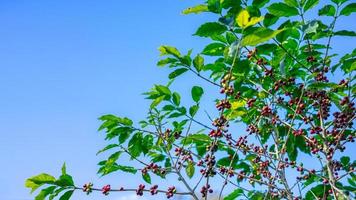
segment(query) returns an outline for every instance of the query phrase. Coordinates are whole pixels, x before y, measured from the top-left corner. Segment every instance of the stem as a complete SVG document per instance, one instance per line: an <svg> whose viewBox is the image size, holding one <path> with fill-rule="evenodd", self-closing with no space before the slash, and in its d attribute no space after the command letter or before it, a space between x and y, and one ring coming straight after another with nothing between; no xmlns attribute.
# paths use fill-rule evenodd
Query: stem
<svg viewBox="0 0 356 200"><path fill-rule="evenodd" d="M136 189L128 189L122 188L120 189L111 189L107 192L135 192L138 190ZM191 193L189 192L176 192L173 194L180 195L191 195ZM81 187L75 186L72 188L75 190L82 190L85 188ZM91 188L92 191L102 191L102 189L98 188ZM169 191L161 190L157 190L158 193L166 193ZM144 189L141 191L146 192L150 192L150 190L148 189Z"/></svg>

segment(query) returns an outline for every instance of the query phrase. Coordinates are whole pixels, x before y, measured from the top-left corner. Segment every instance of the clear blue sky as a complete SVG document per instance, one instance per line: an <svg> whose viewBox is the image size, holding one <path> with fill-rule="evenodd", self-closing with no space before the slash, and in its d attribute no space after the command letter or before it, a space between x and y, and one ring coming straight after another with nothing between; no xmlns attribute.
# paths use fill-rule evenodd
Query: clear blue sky
<svg viewBox="0 0 356 200"><path fill-rule="evenodd" d="M165 43L185 50L197 46L201 48L206 40L191 36L199 25L211 17L204 15L182 16L179 11L202 1L163 0L147 1L121 1L113 0L101 1L81 0L73 1L67 0L55 1L41 0L33 1L17 0L5 1L0 3L0 145L1 165L0 186L1 200L23 200L32 199L28 190L24 188L24 180L30 176L43 172L58 174L62 163L66 161L69 173L74 175L76 181L81 184L88 181L99 183L110 183L118 185L129 185L135 187L140 181L132 176L118 175L99 180L96 174L97 164L103 157L96 157L95 153L106 144L102 135L96 131L99 125L97 118L103 114L111 113L127 116L135 120L143 119L147 110L148 103L140 94L156 83L166 83L168 70L155 67L158 57L157 47ZM189 88L196 83L186 81L175 87L189 93ZM352 48L355 44L348 44L346 39L338 40L340 44L339 52L346 52L341 47ZM103 199L102 195L87 197L78 192L73 199ZM337 25L341 29L350 24L355 31L355 24L345 21ZM114 195L105 199L124 200Z"/></svg>

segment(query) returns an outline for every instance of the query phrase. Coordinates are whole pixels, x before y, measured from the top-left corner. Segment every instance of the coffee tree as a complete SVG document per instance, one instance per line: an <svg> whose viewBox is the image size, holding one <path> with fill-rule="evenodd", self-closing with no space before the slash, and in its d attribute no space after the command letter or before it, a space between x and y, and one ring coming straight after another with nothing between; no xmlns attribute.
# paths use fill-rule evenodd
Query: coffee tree
<svg viewBox="0 0 356 200"><path fill-rule="evenodd" d="M336 30L338 19L352 15L356 10L356 3L351 3L346 0L331 0L320 4L318 0L285 0L281 2L270 2L266 0L209 0L201 4L184 10L183 14L209 13L217 16L216 21L204 23L195 32L195 36L208 38L211 42L199 53L194 55L191 49L185 53L172 46L160 46L159 50L162 58L157 65L171 69L168 85L157 84L143 95L152 102L145 119L137 123L125 117L106 115L100 117L102 124L100 128L109 144L97 153L112 153L107 159L99 162L99 175L106 175L119 172L135 174L145 182L134 188L112 185L97 186L90 182L80 186L76 185L63 164L59 178L43 173L26 180L26 185L31 191L40 190L35 199L69 199L76 190L87 193L98 192L108 195L114 192L132 192L138 195L162 195L168 198L184 195L191 199L280 199L296 200L301 199L356 199L356 188L355 161L351 158L355 137L354 121L356 89L355 85L356 49L344 55L332 51L334 37L349 37L350 41L356 36L354 30ZM178 83L189 72L206 83L209 88L216 89L216 94L203 93L206 88L196 85L191 88L192 105L183 105L180 92L172 91L172 84ZM204 113L205 108L201 108L201 98L214 97L215 115ZM172 180L169 185L153 182L153 177ZM126 153L131 158L130 162L124 163L119 158ZM240 125L245 125L246 130L235 130ZM305 18L312 15L312 20ZM353 39L350 46L356 43Z"/></svg>

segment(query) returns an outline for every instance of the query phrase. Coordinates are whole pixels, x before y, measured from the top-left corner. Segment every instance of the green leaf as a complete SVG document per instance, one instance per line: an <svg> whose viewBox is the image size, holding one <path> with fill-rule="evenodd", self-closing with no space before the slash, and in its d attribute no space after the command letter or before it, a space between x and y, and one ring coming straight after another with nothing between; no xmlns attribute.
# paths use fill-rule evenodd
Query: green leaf
<svg viewBox="0 0 356 200"><path fill-rule="evenodd" d="M194 59L193 62L193 64L196 70L199 72L203 69L204 65L204 58L198 54Z"/></svg>
<svg viewBox="0 0 356 200"><path fill-rule="evenodd" d="M171 91L170 90L167 86L161 85L155 85L155 89L162 95L166 95L167 96L171 95Z"/></svg>
<svg viewBox="0 0 356 200"><path fill-rule="evenodd" d="M180 104L180 100L181 98L179 94L180 93L174 92L172 96L173 103L177 106L181 105Z"/></svg>
<svg viewBox="0 0 356 200"><path fill-rule="evenodd" d="M250 170L251 172L250 165L245 162L241 162L234 167L237 169L242 169L246 172L250 172Z"/></svg>
<svg viewBox="0 0 356 200"><path fill-rule="evenodd" d="M322 184L318 185L312 188L306 193L305 198L307 200L312 200L323 197L324 195L324 191L328 191L330 189L330 185L325 185Z"/></svg>
<svg viewBox="0 0 356 200"><path fill-rule="evenodd" d="M206 12L209 11L208 6L203 4L201 4L191 7L188 8L182 11L182 14L193 14L191 13L197 14L202 12Z"/></svg>
<svg viewBox="0 0 356 200"><path fill-rule="evenodd" d="M340 5L346 2L347 1L349 0L330 0L333 2L338 5Z"/></svg>
<svg viewBox="0 0 356 200"><path fill-rule="evenodd" d="M347 166L348 165L350 161L350 157L346 156L344 156L340 158L340 160L343 165L343 166Z"/></svg>
<svg viewBox="0 0 356 200"><path fill-rule="evenodd" d="M197 112L199 108L199 106L198 105L194 105L189 108L189 114L192 116L190 117L194 117Z"/></svg>
<svg viewBox="0 0 356 200"><path fill-rule="evenodd" d="M317 21L315 20L313 20L302 26L302 30L306 33L304 34L315 33L316 33L317 29L319 25Z"/></svg>
<svg viewBox="0 0 356 200"><path fill-rule="evenodd" d="M194 164L192 162L188 162L188 163L185 169L188 177L191 178L194 176L195 168Z"/></svg>
<svg viewBox="0 0 356 200"><path fill-rule="evenodd" d="M297 136L295 140L295 146L303 152L309 154L310 152L310 150L307 145L303 137L301 136Z"/></svg>
<svg viewBox="0 0 356 200"><path fill-rule="evenodd" d="M135 158L139 156L142 152L142 141L143 137L141 132L137 132L131 139L129 142L128 147L128 151L130 152L131 156Z"/></svg>
<svg viewBox="0 0 356 200"><path fill-rule="evenodd" d="M168 79L173 79L179 76L189 70L186 68L180 68L178 69L177 69L171 73L170 73L168 77L170 78Z"/></svg>
<svg viewBox="0 0 356 200"><path fill-rule="evenodd" d="M312 184L316 182L318 182L322 179L321 178L313 174L313 175L310 176L303 184L303 189Z"/></svg>
<svg viewBox="0 0 356 200"><path fill-rule="evenodd" d="M199 102L204 92L202 87L198 86L193 86L192 90L191 91L192 98L195 102Z"/></svg>
<svg viewBox="0 0 356 200"><path fill-rule="evenodd" d="M291 159L289 160L295 161L297 157L298 153L298 152L297 148L295 144L295 140L296 140L294 135L290 134L287 140L286 148L288 156Z"/></svg>
<svg viewBox="0 0 356 200"><path fill-rule="evenodd" d="M108 114L110 115L104 115L99 118L99 120L104 121L102 125L100 126L98 130L101 131L99 130L107 129L107 132L109 132L112 128L118 126L116 125L120 125L131 126L133 124L132 120L129 119L125 117L123 118L118 117L114 115Z"/></svg>
<svg viewBox="0 0 356 200"><path fill-rule="evenodd" d="M69 200L72 195L74 192L74 190L70 190L66 192L58 199L61 200Z"/></svg>
<svg viewBox="0 0 356 200"><path fill-rule="evenodd" d="M355 37L356 36L356 32L352 31L344 30L340 30L342 31L338 31L334 33L334 35L341 36L348 36Z"/></svg>
<svg viewBox="0 0 356 200"><path fill-rule="evenodd" d="M318 15L321 16L334 16L336 12L336 10L334 6L332 5L325 5L324 7L319 10Z"/></svg>
<svg viewBox="0 0 356 200"><path fill-rule="evenodd" d="M220 13L222 9L221 6L221 0L210 0L206 1L208 2L208 7L209 11L210 11L214 13Z"/></svg>
<svg viewBox="0 0 356 200"><path fill-rule="evenodd" d="M167 117L170 118L175 118L185 115L184 113L179 112L175 112L171 114Z"/></svg>
<svg viewBox="0 0 356 200"><path fill-rule="evenodd" d="M248 198L251 200L263 200L264 198L264 194L260 192L256 192L252 193L252 195Z"/></svg>
<svg viewBox="0 0 356 200"><path fill-rule="evenodd" d="M58 193L59 194L63 191L67 189L68 188L62 187L57 189L53 192L52 193L51 195L50 193L49 200L53 200L57 195L58 197Z"/></svg>
<svg viewBox="0 0 356 200"><path fill-rule="evenodd" d="M72 178L73 177L67 174L64 175L61 175L58 180L55 181L55 184L62 187L73 186L74 186L74 182Z"/></svg>
<svg viewBox="0 0 356 200"><path fill-rule="evenodd" d="M224 200L234 200L238 197L242 195L243 195L243 190L241 189L235 189L233 192L228 195L229 196L224 197Z"/></svg>
<svg viewBox="0 0 356 200"><path fill-rule="evenodd" d="M97 152L96 155L97 155L108 150L119 146L120 145L114 144L110 144L108 145L102 149Z"/></svg>
<svg viewBox="0 0 356 200"><path fill-rule="evenodd" d="M166 58L161 60L160 59L157 63L157 66L161 67L169 64L173 65L174 64L178 61L177 59L169 57Z"/></svg>
<svg viewBox="0 0 356 200"><path fill-rule="evenodd" d="M284 29L273 31L273 30L261 27L262 28L259 28L255 31L243 37L241 44L243 46L254 46L261 43L265 42L273 38L278 34L284 30Z"/></svg>
<svg viewBox="0 0 356 200"><path fill-rule="evenodd" d="M264 18L263 23L264 26L268 27L274 24L278 21L279 17L273 15L269 13L267 13Z"/></svg>
<svg viewBox="0 0 356 200"><path fill-rule="evenodd" d="M152 147L153 145L153 136L151 135L147 135L143 138L142 143L142 152L145 154L147 154Z"/></svg>
<svg viewBox="0 0 356 200"><path fill-rule="evenodd" d="M310 9L316 6L319 2L319 0L307 0L303 8L305 12Z"/></svg>
<svg viewBox="0 0 356 200"><path fill-rule="evenodd" d="M147 173L142 173L142 177L145 182L149 184L151 184L151 178L149 174Z"/></svg>
<svg viewBox="0 0 356 200"><path fill-rule="evenodd" d="M159 47L160 54L161 56L168 55L173 55L175 57L180 58L181 56L180 52L175 47L164 45L163 45Z"/></svg>
<svg viewBox="0 0 356 200"><path fill-rule="evenodd" d="M202 54L212 56L222 56L224 53L225 45L221 43L212 43L208 45L203 49Z"/></svg>
<svg viewBox="0 0 356 200"><path fill-rule="evenodd" d="M152 157L151 162L158 163L156 162L160 162L164 160L165 160L166 156L165 158L165 155L162 154L152 153L149 155Z"/></svg>
<svg viewBox="0 0 356 200"><path fill-rule="evenodd" d="M151 109L155 107L161 103L161 102L167 97L163 95L161 96L160 96L154 99L150 106Z"/></svg>
<svg viewBox="0 0 356 200"><path fill-rule="evenodd" d="M261 8L271 0L253 0L252 5L258 8Z"/></svg>
<svg viewBox="0 0 356 200"><path fill-rule="evenodd" d="M62 175L66 175L67 174L66 171L66 165L64 162L61 169Z"/></svg>
<svg viewBox="0 0 356 200"><path fill-rule="evenodd" d="M308 89L312 88L313 89L318 89L320 90L328 88L334 88L338 86L336 83L330 82L314 82L310 84L309 83Z"/></svg>
<svg viewBox="0 0 356 200"><path fill-rule="evenodd" d="M116 165L115 167L119 170L130 173L134 174L138 171L133 167L129 166Z"/></svg>
<svg viewBox="0 0 356 200"><path fill-rule="evenodd" d="M210 37L215 35L219 35L223 33L227 30L226 26L223 25L219 23L215 22L209 22L200 26L195 34L195 35L203 37Z"/></svg>
<svg viewBox="0 0 356 200"><path fill-rule="evenodd" d="M31 193L37 189L39 187L44 184L53 184L55 182L56 178L48 174L43 173L38 175L37 175L30 178L26 180L25 185L25 187L30 188L31 188Z"/></svg>
<svg viewBox="0 0 356 200"><path fill-rule="evenodd" d="M175 110L175 106L171 105L165 105L162 109L165 111L171 111ZM173 93L173 95L174 95L174 94Z"/></svg>
<svg viewBox="0 0 356 200"><path fill-rule="evenodd" d="M353 3L349 4L342 9L340 13L340 15L342 15L349 16L351 13L356 12L356 3Z"/></svg>
<svg viewBox="0 0 356 200"><path fill-rule="evenodd" d="M113 164L109 166L104 166L100 168L98 173L102 174L103 176L119 170L125 172L134 174L138 171L133 167L129 166L125 166L119 165L116 163Z"/></svg>
<svg viewBox="0 0 356 200"><path fill-rule="evenodd" d="M297 0L284 0L284 2L288 5L292 7L298 7L299 6Z"/></svg>
<svg viewBox="0 0 356 200"><path fill-rule="evenodd" d="M217 165L220 166L222 166L229 167L231 163L231 158L229 157L224 157L222 158L217 161ZM232 166L234 166L236 164L237 160L235 157L234 162L232 162Z"/></svg>
<svg viewBox="0 0 356 200"><path fill-rule="evenodd" d="M270 13L278 17L286 17L295 16L299 14L298 10L296 8L286 5L288 4L280 3L276 3L272 4L267 8L269 12Z"/></svg>
<svg viewBox="0 0 356 200"><path fill-rule="evenodd" d="M196 133L198 134L192 134L182 140L182 144L189 144L193 143L198 142L208 143L211 142L211 138L207 135L206 134L202 134Z"/></svg>
<svg viewBox="0 0 356 200"><path fill-rule="evenodd" d="M118 151L110 155L108 159L105 164L106 165L113 165L115 163L122 153L122 151Z"/></svg>
<svg viewBox="0 0 356 200"><path fill-rule="evenodd" d="M127 140L132 132L124 131L126 132L121 132L119 136L119 143L122 144Z"/></svg>
<svg viewBox="0 0 356 200"><path fill-rule="evenodd" d="M35 200L45 200L45 199L48 195L53 193L56 188L56 186L52 186L45 188L41 190L41 191L35 198Z"/></svg>

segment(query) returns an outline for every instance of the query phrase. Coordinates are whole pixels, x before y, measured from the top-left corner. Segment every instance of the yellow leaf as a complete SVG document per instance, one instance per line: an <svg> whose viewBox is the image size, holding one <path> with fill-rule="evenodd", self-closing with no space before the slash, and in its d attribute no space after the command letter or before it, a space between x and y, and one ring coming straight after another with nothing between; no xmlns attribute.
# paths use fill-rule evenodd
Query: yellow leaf
<svg viewBox="0 0 356 200"><path fill-rule="evenodd" d="M262 91L258 93L258 97L260 98L264 98L267 97L267 93L263 91Z"/></svg>
<svg viewBox="0 0 356 200"><path fill-rule="evenodd" d="M233 110L227 114L226 117L228 120L233 120L246 114L246 111L241 111Z"/></svg>
<svg viewBox="0 0 356 200"><path fill-rule="evenodd" d="M245 27L246 29L246 27L254 25L263 20L263 16L259 17L252 17L249 21Z"/></svg>
<svg viewBox="0 0 356 200"><path fill-rule="evenodd" d="M245 106L246 102L247 101L241 100L239 101L235 101L231 103L231 108L232 110L236 110L238 108Z"/></svg>
<svg viewBox="0 0 356 200"><path fill-rule="evenodd" d="M243 27L241 28L246 28L244 27L248 24L250 16L247 10L242 10L238 15L236 19L238 26Z"/></svg>
<svg viewBox="0 0 356 200"><path fill-rule="evenodd" d="M236 18L237 24L242 28L246 28L250 26L254 25L263 20L263 17L254 17L250 18L250 15L247 10L242 10L238 15Z"/></svg>

